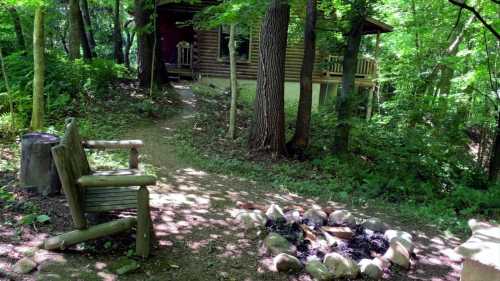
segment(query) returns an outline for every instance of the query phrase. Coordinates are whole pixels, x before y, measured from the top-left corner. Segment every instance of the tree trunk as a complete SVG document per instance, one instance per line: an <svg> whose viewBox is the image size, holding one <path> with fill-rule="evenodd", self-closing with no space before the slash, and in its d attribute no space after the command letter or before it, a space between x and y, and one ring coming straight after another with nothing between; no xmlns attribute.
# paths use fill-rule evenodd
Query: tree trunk
<svg viewBox="0 0 500 281"><path fill-rule="evenodd" d="M499 181L500 179L500 109L498 112L497 122L497 126L495 134L495 138L492 149L489 167L489 177L490 181Z"/></svg>
<svg viewBox="0 0 500 281"><path fill-rule="evenodd" d="M153 59L153 43L151 39L151 33L147 32L147 27L151 13L151 10L147 6L146 0L135 0L135 22L137 33L137 55L138 73L138 77L139 83L141 87L148 87L151 79L151 67Z"/></svg>
<svg viewBox="0 0 500 281"><path fill-rule="evenodd" d="M254 109L254 117L250 133L249 144L251 150L258 151L267 151L278 154L287 155L285 141L284 114L284 90L285 68L285 59L287 43L287 33L290 8L287 2L280 0L272 0L262 21L260 36L259 51L259 58L257 76L257 88Z"/></svg>
<svg viewBox="0 0 500 281"><path fill-rule="evenodd" d="M11 7L8 9L12 19L14 27L14 30L16 34L17 43L17 47L22 50L26 50L26 46L24 37L20 18L18 13L15 7Z"/></svg>
<svg viewBox="0 0 500 281"><path fill-rule="evenodd" d="M300 79L300 94L297 118L296 123L295 133L292 139L288 144L287 148L289 153L297 155L302 158L302 156L309 143L309 137L312 102L312 78L315 56L315 50L316 40L315 36L316 16L316 0L307 0L307 6L304 33L304 51Z"/></svg>
<svg viewBox="0 0 500 281"><path fill-rule="evenodd" d="M237 76L236 53L236 49L235 34L236 24L230 24L230 37L228 45L229 52L230 68L230 76L231 98L230 110L229 123L229 127L228 136L231 140L235 138L235 131L237 99L238 95L237 80Z"/></svg>
<svg viewBox="0 0 500 281"><path fill-rule="evenodd" d="M1 46L0 49L0 69L2 70L4 83L6 89L9 106L10 118L10 128L11 132L14 132L16 127L14 113L14 101L13 94L10 89L8 77L7 75L5 66Z"/></svg>
<svg viewBox="0 0 500 281"><path fill-rule="evenodd" d="M126 67L129 68L130 68L130 51L134 41L135 36L135 32L130 33L132 34L127 34L127 41L125 46L124 61Z"/></svg>
<svg viewBox="0 0 500 281"><path fill-rule="evenodd" d="M448 96L451 88L451 81L453 77L454 73L454 69L446 64L440 64L441 76L438 84L439 94L443 97ZM465 35L465 31L471 26L475 19L475 15L471 15L468 19L456 37L451 41L450 45L446 51L446 56L451 57L456 56L459 50L459 46L463 40Z"/></svg>
<svg viewBox="0 0 500 281"><path fill-rule="evenodd" d="M69 56L70 60L72 60L80 58L80 44L81 46L80 40L81 40L79 23L80 13L79 5L77 0L69 0L69 8L68 12L69 12L68 18L69 22Z"/></svg>
<svg viewBox="0 0 500 281"><path fill-rule="evenodd" d="M335 132L334 149L334 153L339 154L348 152L349 138L350 133L351 111L352 111L351 104L352 96L355 90L355 77L357 61L364 22L366 15L366 3L363 1L357 1L359 4L359 11L352 11L351 22L351 29L348 35L347 42L347 46L344 53L343 60L343 65L342 88L340 96L336 98L337 124Z"/></svg>
<svg viewBox="0 0 500 281"><path fill-rule="evenodd" d="M86 30L85 32L85 27L82 14L80 9L78 5L78 20L79 22L78 27L79 25L80 41L82 46L84 59L88 61L92 60L92 53L90 45L88 40Z"/></svg>
<svg viewBox="0 0 500 281"><path fill-rule="evenodd" d="M116 63L120 64L124 64L123 43L120 19L120 0L115 0L114 27L114 31L113 35L114 41L114 55Z"/></svg>
<svg viewBox="0 0 500 281"><path fill-rule="evenodd" d="M124 59L125 66L130 69L130 51L134 41L136 32L134 31L129 30L129 25L133 23L133 22L134 21L130 20L125 23L124 29L126 36L125 46Z"/></svg>
<svg viewBox="0 0 500 281"><path fill-rule="evenodd" d="M33 92L33 108L31 122L31 128L33 131L37 131L41 130L43 126L44 110L44 88L45 66L45 62L44 51L45 47L44 28L44 12L43 7L37 7L35 13L34 25L33 44L34 69Z"/></svg>
<svg viewBox="0 0 500 281"><path fill-rule="evenodd" d="M80 3L83 19L87 35L88 42L90 47L91 51L93 57L96 57L95 51L96 43L94 38L89 9L87 0L81 0Z"/></svg>

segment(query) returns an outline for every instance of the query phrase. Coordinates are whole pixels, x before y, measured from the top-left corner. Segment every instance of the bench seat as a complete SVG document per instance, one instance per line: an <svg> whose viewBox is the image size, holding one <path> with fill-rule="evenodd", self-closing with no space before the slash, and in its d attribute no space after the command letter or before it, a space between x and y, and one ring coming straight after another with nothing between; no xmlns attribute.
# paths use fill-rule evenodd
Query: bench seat
<svg viewBox="0 0 500 281"><path fill-rule="evenodd" d="M85 190L84 205L85 212L102 212L114 210L133 209L137 209L137 195L138 187L98 187L96 188L89 188Z"/></svg>

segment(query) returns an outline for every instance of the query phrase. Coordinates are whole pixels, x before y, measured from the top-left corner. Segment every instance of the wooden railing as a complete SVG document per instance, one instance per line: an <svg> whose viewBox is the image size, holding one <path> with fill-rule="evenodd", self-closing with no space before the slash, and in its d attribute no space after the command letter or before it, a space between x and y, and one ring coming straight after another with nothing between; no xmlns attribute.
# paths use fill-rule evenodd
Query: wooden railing
<svg viewBox="0 0 500 281"><path fill-rule="evenodd" d="M185 41L182 41L177 44L177 48L178 54L177 61L178 67L187 67L191 68L192 66L192 47L190 43Z"/></svg>
<svg viewBox="0 0 500 281"><path fill-rule="evenodd" d="M356 76L371 76L375 74L375 60L366 58L361 58L363 59L358 59L356 71ZM343 67L343 56L329 56L327 62L326 75L342 75Z"/></svg>

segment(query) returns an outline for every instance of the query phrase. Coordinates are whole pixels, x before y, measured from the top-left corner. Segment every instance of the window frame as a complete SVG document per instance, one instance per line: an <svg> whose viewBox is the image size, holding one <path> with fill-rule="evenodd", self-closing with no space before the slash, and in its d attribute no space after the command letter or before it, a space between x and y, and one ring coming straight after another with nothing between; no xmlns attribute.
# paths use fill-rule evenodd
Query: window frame
<svg viewBox="0 0 500 281"><path fill-rule="evenodd" d="M229 56L225 57L221 55L221 48L222 44L221 43L223 31L223 25L220 25L217 29L217 61L220 62L229 62ZM252 46L253 40L252 29L253 28L249 27L249 38L248 57L247 59L243 59L238 56L237 59L237 63L251 63L252 55Z"/></svg>

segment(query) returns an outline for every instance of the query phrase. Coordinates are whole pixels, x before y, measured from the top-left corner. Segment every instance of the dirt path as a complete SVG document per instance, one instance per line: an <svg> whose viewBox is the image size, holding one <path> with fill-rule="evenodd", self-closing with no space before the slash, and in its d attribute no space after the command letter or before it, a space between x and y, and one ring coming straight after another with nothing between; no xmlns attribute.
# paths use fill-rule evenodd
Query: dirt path
<svg viewBox="0 0 500 281"><path fill-rule="evenodd" d="M284 205L296 204L306 207L319 203L310 198L305 198L242 179L229 176L214 174L191 167L188 161L184 161L177 156L174 146L167 143L177 126L193 117L195 98L189 88L176 86L185 104L181 114L173 118L129 131L126 136L145 140L145 147L141 152L144 162L153 165L159 178L159 184L151 190L151 201L155 230L159 245L151 258L146 261L136 273L120 276L111 273L107 270L117 256L85 256L78 252L54 255L62 261L56 266L49 267L33 276L39 280L160 280L197 281L228 280L233 281L282 280L311 280L305 275L290 277L269 270L270 259L259 259L259 238L245 232L233 222L233 217L238 210L235 205L237 201L265 204L276 203ZM448 237L441 233L416 231L407 225L403 227L397 222L396 211L389 216L379 213L373 209L352 210L359 217L378 216L395 226L411 232L416 237L417 261L410 271L394 272L392 276L386 276L388 280L401 280L452 281L459 280L458 274L459 264L450 260L451 249L459 243L456 238ZM320 202L336 207L343 207L333 202Z"/></svg>

